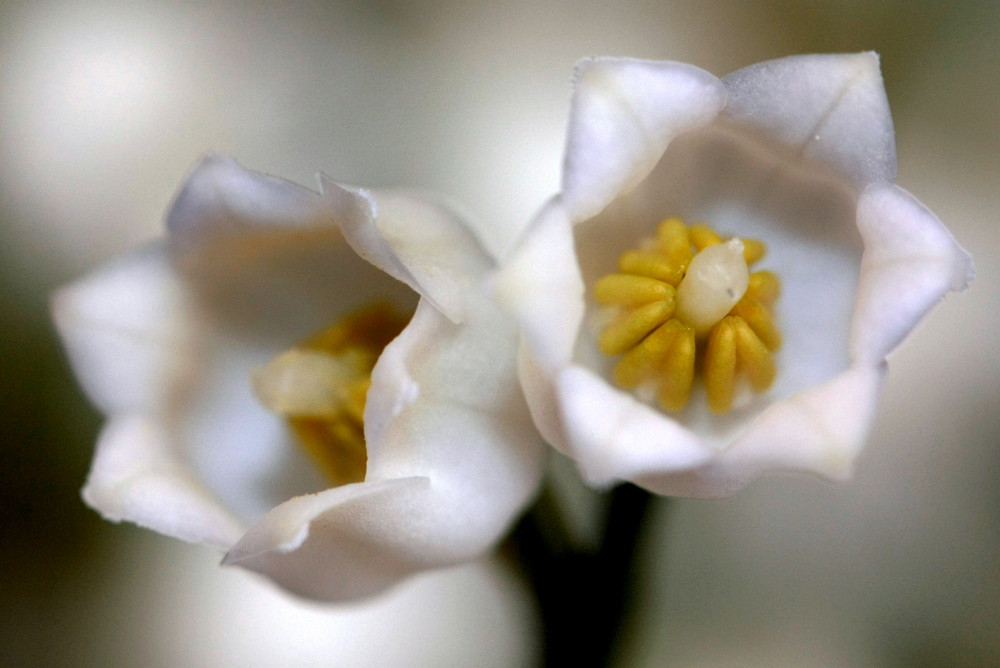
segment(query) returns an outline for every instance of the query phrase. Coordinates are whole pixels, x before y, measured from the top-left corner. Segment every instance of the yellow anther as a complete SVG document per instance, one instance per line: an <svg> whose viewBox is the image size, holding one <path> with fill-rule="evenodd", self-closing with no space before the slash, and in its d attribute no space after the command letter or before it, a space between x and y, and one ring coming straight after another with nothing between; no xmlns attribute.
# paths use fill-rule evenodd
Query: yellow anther
<svg viewBox="0 0 1000 668"><path fill-rule="evenodd" d="M693 256L688 229L679 218L667 218L660 223L657 230L658 252L675 264L681 266L686 266Z"/></svg>
<svg viewBox="0 0 1000 668"><path fill-rule="evenodd" d="M751 265L763 258L766 253L766 247L764 243L755 239L744 239L744 257L747 264Z"/></svg>
<svg viewBox="0 0 1000 668"><path fill-rule="evenodd" d="M619 259L619 273L602 277L593 286L595 300L618 313L598 338L598 346L605 354L622 356L612 371L615 382L621 387L637 391L642 397L654 389L659 405L669 411L681 411L689 400L696 373L702 373L710 409L720 414L731 410L738 388L744 384L756 391L764 391L774 383L775 369L772 352L781 346L781 334L770 309L780 293L780 280L770 271L749 272L748 266L764 257L766 246L757 239L724 238L708 226L700 223L689 228L678 218L666 218L658 225L654 239L640 241L636 250L625 251Z"/></svg>
<svg viewBox="0 0 1000 668"><path fill-rule="evenodd" d="M716 232L706 225L701 224L691 226L690 231L691 241L697 251L699 252L710 246L716 245L722 243L722 239Z"/></svg>
<svg viewBox="0 0 1000 668"><path fill-rule="evenodd" d="M673 286L658 279L627 274L610 274L598 280L594 287L594 296L597 302L603 304L618 304L624 306L635 306L659 300L674 300L675 290Z"/></svg>
<svg viewBox="0 0 1000 668"><path fill-rule="evenodd" d="M685 407L690 397L695 371L695 360L696 356L695 333L690 327L685 326L674 338L664 364L657 399L662 408L669 411L680 411Z"/></svg>
<svg viewBox="0 0 1000 668"><path fill-rule="evenodd" d="M777 299L781 292L780 279L772 272L764 270L751 273L748 286L747 295L759 302L765 305L770 305Z"/></svg>
<svg viewBox="0 0 1000 668"><path fill-rule="evenodd" d="M627 251L619 258L619 269L621 273L654 278L676 286L683 277L686 269L686 264L680 265L664 255L640 251Z"/></svg>
<svg viewBox="0 0 1000 668"><path fill-rule="evenodd" d="M736 382L736 364L737 360L736 343L737 337L733 322L734 318L730 316L725 318L713 328L708 339L704 360L703 374L709 409L716 413L724 413L730 411L735 396Z"/></svg>
<svg viewBox="0 0 1000 668"><path fill-rule="evenodd" d="M741 317L770 351L777 350L781 344L781 333L767 308L757 300L751 297L749 293L732 309L731 314Z"/></svg>
<svg viewBox="0 0 1000 668"><path fill-rule="evenodd" d="M657 327L667 321L674 312L674 300L670 299L649 303L622 314L618 318L605 328L598 341L601 351L609 355L615 355L623 353L636 345Z"/></svg>
<svg viewBox="0 0 1000 668"><path fill-rule="evenodd" d="M288 418L289 426L303 450L307 453L327 479L336 486L365 480L367 457L363 432L363 424L344 421L332 421L315 418Z"/></svg>
<svg viewBox="0 0 1000 668"><path fill-rule="evenodd" d="M650 334L637 345L624 353L614 369L614 379L622 387L630 389L637 387L660 374L664 361L667 357L676 336L687 328L676 319L670 319Z"/></svg>
<svg viewBox="0 0 1000 668"><path fill-rule="evenodd" d="M768 389L774 381L776 372L772 356L766 346L745 321L738 317L732 316L732 325L735 333L737 356L739 367L748 380L752 389L758 392Z"/></svg>
<svg viewBox="0 0 1000 668"><path fill-rule="evenodd" d="M402 331L407 321L386 304L378 303L341 318L334 325L276 356L271 362L253 373L253 382L258 398L271 411L286 418L289 426L303 447L331 482L337 485L364 480L367 458L364 437L364 410L372 369L385 346Z"/></svg>

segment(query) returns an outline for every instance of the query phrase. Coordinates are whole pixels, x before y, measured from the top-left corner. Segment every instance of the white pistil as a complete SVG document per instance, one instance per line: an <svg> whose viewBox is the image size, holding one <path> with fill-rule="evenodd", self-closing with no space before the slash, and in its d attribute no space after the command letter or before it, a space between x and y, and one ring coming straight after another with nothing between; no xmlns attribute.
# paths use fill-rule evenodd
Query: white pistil
<svg viewBox="0 0 1000 668"><path fill-rule="evenodd" d="M700 334L705 333L726 316L747 291L749 280L749 271L744 256L744 244L739 238L733 238L727 242L707 247L692 258L685 276L677 287L675 316Z"/></svg>

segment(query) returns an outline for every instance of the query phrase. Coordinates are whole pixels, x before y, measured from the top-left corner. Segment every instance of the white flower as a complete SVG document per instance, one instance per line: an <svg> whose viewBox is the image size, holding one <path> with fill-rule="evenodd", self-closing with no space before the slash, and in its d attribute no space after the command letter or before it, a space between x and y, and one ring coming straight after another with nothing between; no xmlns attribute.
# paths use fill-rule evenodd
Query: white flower
<svg viewBox="0 0 1000 668"><path fill-rule="evenodd" d="M497 290L522 325L521 380L537 425L548 440L575 460L585 478L597 486L628 479L660 494L712 497L734 493L765 470L798 470L836 479L846 477L867 435L886 368L884 360L929 309L949 291L963 289L972 276L971 260L940 222L909 193L893 185L896 168L892 122L875 54L798 56L757 64L720 79L690 65L622 59L592 59L579 64L570 118L562 190L534 221L497 280ZM687 256L672 269L685 268L696 230L663 219L676 216L690 224L706 222L721 236L748 240L727 245L737 264L723 272L722 287L708 289L709 279L690 279L716 298L688 288L686 311L705 311L708 322L680 313L684 285L676 279L601 278L612 273L656 275L619 268L643 253L666 253L663 226L678 225ZM752 240L764 242L763 279L781 287L781 294L756 333L755 352L721 344L713 353L714 324L746 291ZM629 376L630 351L651 340L642 360L662 359L667 346L646 335L672 314L676 329L690 329L684 354L670 352L696 374L689 400L683 372L643 361L638 375ZM641 316L631 309L654 298L635 296L637 280L661 301ZM764 334L776 322L783 342ZM725 263L715 258L710 269L719 270ZM740 391L741 382L759 391Z"/></svg>
<svg viewBox="0 0 1000 668"><path fill-rule="evenodd" d="M475 558L493 546L534 494L545 458L518 387L515 366L516 328L490 298L483 281L495 265L459 217L443 206L416 194L348 189L322 179L322 194L244 169L229 159L210 157L195 167L167 216L168 238L118 260L59 292L53 300L54 317L78 377L88 396L107 417L84 493L85 500L111 521L127 520L171 536L227 550L224 563L259 571L298 595L327 600L358 598L384 589L410 573ZM360 450L347 454L346 484L332 485L299 445L312 433L321 446L317 462L338 467L331 449L360 440L362 409L364 442ZM374 312L397 311L403 318L376 336L359 321ZM355 337L347 348L323 347L310 338L326 330ZM306 415L323 398L333 402L328 414Z"/></svg>

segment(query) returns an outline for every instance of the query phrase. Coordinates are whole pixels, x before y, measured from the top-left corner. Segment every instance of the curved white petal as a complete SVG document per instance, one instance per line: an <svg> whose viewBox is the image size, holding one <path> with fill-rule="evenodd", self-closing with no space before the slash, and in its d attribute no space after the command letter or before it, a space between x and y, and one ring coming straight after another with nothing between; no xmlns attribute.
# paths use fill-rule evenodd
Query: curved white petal
<svg viewBox="0 0 1000 668"><path fill-rule="evenodd" d="M606 486L618 480L632 480L649 472L689 470L705 463L714 454L696 436L673 420L665 419L660 412L609 386L607 382L586 369L570 366L558 373L557 383L566 429L572 445L571 455L576 458L584 479L593 485Z"/></svg>
<svg viewBox="0 0 1000 668"><path fill-rule="evenodd" d="M263 572L293 591L316 599L349 599L377 592L415 570L448 565L482 554L496 543L536 490L545 457L519 392L512 362L517 332L482 292L470 295L470 316L463 325L456 325L426 302L422 302L409 326L386 349L376 365L365 416L369 463L365 482L290 501L265 516L227 556L226 562Z"/></svg>
<svg viewBox="0 0 1000 668"><path fill-rule="evenodd" d="M532 349L523 341L518 353L518 373L522 389L527 400L531 417L543 439L559 451L568 454L568 440L564 430L564 426L552 373L547 371L534 355Z"/></svg>
<svg viewBox="0 0 1000 668"><path fill-rule="evenodd" d="M465 221L449 206L445 206L425 195L399 190L366 191L349 189L322 178L323 196L338 213L338 222L347 240L358 254L387 273L404 282L433 302L435 306L455 322L460 322L464 319L463 300L471 282L493 266L493 261L486 253Z"/></svg>
<svg viewBox="0 0 1000 668"><path fill-rule="evenodd" d="M657 494L699 498L717 498L736 494L763 473L770 471L811 473L832 479L847 478L870 430L885 370L884 364L876 367L854 367L827 383L804 391L770 406L753 421L749 428L723 450L707 460L703 466L690 469L667 466L649 466L627 478Z"/></svg>
<svg viewBox="0 0 1000 668"><path fill-rule="evenodd" d="M549 202L532 223L494 280L496 292L503 305L519 319L523 334L546 370L550 371L570 360L583 316L584 284L575 256L572 225L563 204L559 199Z"/></svg>
<svg viewBox="0 0 1000 668"><path fill-rule="evenodd" d="M167 228L173 242L185 246L198 242L205 235L220 235L240 233L259 227L284 227L301 228L315 226L332 226L334 222L325 204L313 191L285 180L245 169L233 159L209 154L189 174L183 187L174 200L166 219Z"/></svg>
<svg viewBox="0 0 1000 668"><path fill-rule="evenodd" d="M90 400L105 414L119 412L158 412L170 400L176 381L190 373L192 351L196 349L199 331L196 315L191 308L185 288L170 263L163 243L154 243L137 252L126 255L96 272L58 291L52 299L52 315L77 377Z"/></svg>
<svg viewBox="0 0 1000 668"><path fill-rule="evenodd" d="M579 221L598 213L617 196L632 189L653 169L672 139L682 133L707 124L713 120L725 104L725 90L717 78L701 69L686 64L614 58L584 60L576 66L576 82L570 115L562 188L562 193L572 220Z"/></svg>
<svg viewBox="0 0 1000 668"><path fill-rule="evenodd" d="M858 187L864 187L873 182L892 182L897 174L893 126L876 54L869 52L857 54L831 54L795 56L759 63L737 71L723 78L730 99L723 116L740 125L755 128L799 150L804 155L825 163L850 176Z"/></svg>
<svg viewBox="0 0 1000 668"><path fill-rule="evenodd" d="M292 499L277 507L250 529L226 555L223 565L236 565L265 574L283 587L304 597L322 600L351 600L376 593L416 570L429 567L406 541L411 534L427 527L413 523L428 516L420 511L434 507L429 501L430 481L426 478L391 479L378 483L358 483Z"/></svg>
<svg viewBox="0 0 1000 668"><path fill-rule="evenodd" d="M82 493L84 500L109 520L117 522L125 520L173 537L226 549L237 541L244 530L243 524L223 506L176 454L167 427L142 415L126 416L111 418L102 431L87 482Z"/></svg>
<svg viewBox="0 0 1000 668"><path fill-rule="evenodd" d="M938 219L909 193L895 186L873 186L863 193L859 203L858 226L865 243L851 341L851 356L859 362L876 363L893 350L931 308L950 291L963 290L973 278L972 260Z"/></svg>
<svg viewBox="0 0 1000 668"><path fill-rule="evenodd" d="M747 430L736 439L719 458L719 466L739 472L745 476L756 475L768 469L810 471L830 478L843 479L851 473L854 460L869 432L886 368L884 364L853 367L829 382L811 388L771 405L757 417Z"/></svg>

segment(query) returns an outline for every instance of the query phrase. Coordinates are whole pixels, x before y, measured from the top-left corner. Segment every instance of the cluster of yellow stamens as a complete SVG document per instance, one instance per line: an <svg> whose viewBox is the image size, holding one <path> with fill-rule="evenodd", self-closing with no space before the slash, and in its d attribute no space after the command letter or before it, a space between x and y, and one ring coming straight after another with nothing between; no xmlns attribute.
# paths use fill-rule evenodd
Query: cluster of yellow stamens
<svg viewBox="0 0 1000 668"><path fill-rule="evenodd" d="M726 413L732 408L738 387L745 381L757 393L769 389L776 375L772 353L779 348L782 339L771 310L780 290L780 280L769 270L750 272L748 268L762 258L766 249L761 241L750 239L724 239L703 223L687 227L680 219L670 217L661 222L653 239L647 239L639 250L629 250L620 256L618 272L599 279L594 286L595 301L617 311L597 340L602 353L621 357L613 371L615 382L623 388L654 392L659 405L669 411L681 411L688 403L698 371L705 385L708 406L715 413Z"/></svg>
<svg viewBox="0 0 1000 668"><path fill-rule="evenodd" d="M303 447L334 485L364 481L367 464L363 416L373 367L385 346L402 331L407 321L386 304L377 303L341 318L328 328L283 352L253 374L254 388L259 399L271 411L286 418L291 429Z"/></svg>

